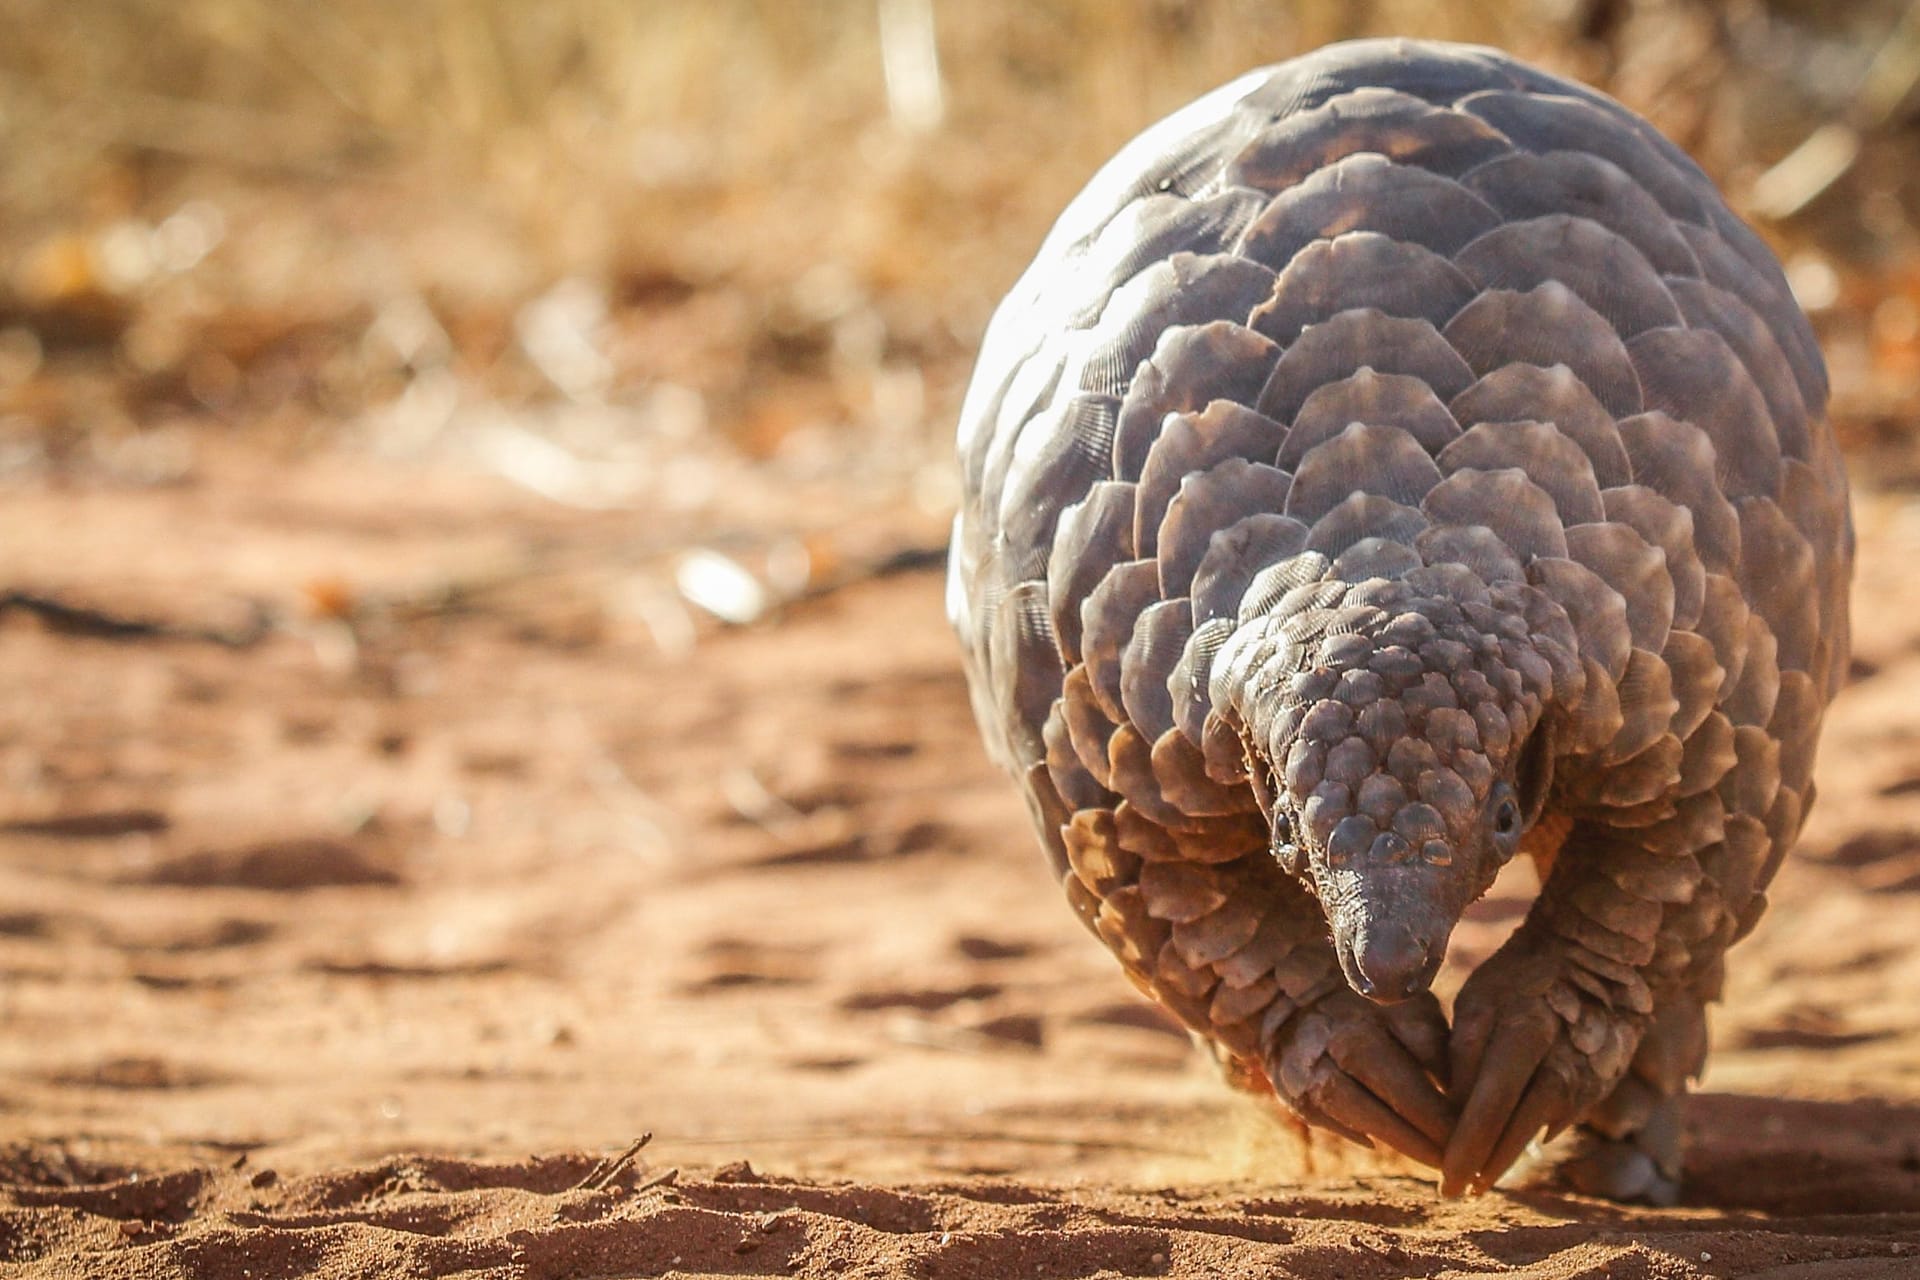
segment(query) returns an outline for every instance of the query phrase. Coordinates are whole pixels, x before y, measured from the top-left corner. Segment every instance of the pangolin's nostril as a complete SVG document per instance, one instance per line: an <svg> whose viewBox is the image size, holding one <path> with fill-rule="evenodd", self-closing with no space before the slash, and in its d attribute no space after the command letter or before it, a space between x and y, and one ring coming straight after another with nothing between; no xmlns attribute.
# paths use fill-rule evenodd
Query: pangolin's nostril
<svg viewBox="0 0 1920 1280"><path fill-rule="evenodd" d="M1359 934L1354 943L1354 964L1359 992L1383 1004L1404 1000L1427 988L1438 967L1428 949L1406 929L1383 923Z"/></svg>

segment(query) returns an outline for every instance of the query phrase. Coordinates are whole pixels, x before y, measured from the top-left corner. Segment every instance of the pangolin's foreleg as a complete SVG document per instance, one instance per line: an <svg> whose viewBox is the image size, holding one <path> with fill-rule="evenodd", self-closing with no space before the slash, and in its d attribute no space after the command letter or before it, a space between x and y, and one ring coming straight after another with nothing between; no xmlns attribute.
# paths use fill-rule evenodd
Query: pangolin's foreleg
<svg viewBox="0 0 1920 1280"><path fill-rule="evenodd" d="M1679 1196L1682 1156L1682 1102L1689 1083L1703 1068L1708 1042L1704 999L1691 988L1682 984L1655 992L1655 1018L1643 1037L1626 1074L1607 1097L1586 1112L1572 1128L1545 1147L1527 1172L1583 1193L1617 1200L1672 1205Z"/></svg>
<svg viewBox="0 0 1920 1280"><path fill-rule="evenodd" d="M1064 825L1068 893L1088 925L1112 950L1132 979L1214 1047L1231 1079L1257 1090L1266 1084L1302 1118L1368 1144L1377 1141L1436 1168L1453 1125L1453 1110L1444 1095L1447 1031L1439 1005L1429 993L1387 1009L1353 995L1341 971L1321 908L1304 887L1283 872L1263 847L1223 861L1209 860L1227 842L1194 838L1139 821L1124 804L1116 812L1083 810Z"/></svg>
<svg viewBox="0 0 1920 1280"><path fill-rule="evenodd" d="M1502 948L1470 976L1457 1001L1450 1047L1451 1090L1461 1114L1443 1158L1443 1191L1452 1194L1491 1187L1544 1128L1550 1139L1581 1119L1593 1119L1592 1134L1662 1144L1659 1126L1675 1119L1658 1113L1678 1098L1705 1049L1698 981L1714 971L1731 929L1702 929L1698 904L1674 889L1698 881L1695 859L1637 848L1635 829L1577 824L1528 918ZM1670 1181L1676 1172L1674 1154L1660 1149L1654 1163Z"/></svg>
<svg viewBox="0 0 1920 1280"><path fill-rule="evenodd" d="M1302 938L1289 959L1288 981L1259 1015L1261 1062L1276 1092L1302 1117L1363 1141L1377 1140L1429 1166L1437 1167L1454 1124L1454 1110L1441 1091L1447 1072L1447 1023L1431 991L1394 1005L1381 1006L1354 993L1344 978L1318 906L1298 887L1283 881L1289 924Z"/></svg>

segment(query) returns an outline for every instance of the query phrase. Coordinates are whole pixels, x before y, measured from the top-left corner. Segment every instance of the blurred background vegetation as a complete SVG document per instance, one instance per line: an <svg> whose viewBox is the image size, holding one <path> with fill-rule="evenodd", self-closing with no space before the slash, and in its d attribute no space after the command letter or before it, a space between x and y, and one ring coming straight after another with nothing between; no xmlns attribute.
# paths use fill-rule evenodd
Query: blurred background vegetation
<svg viewBox="0 0 1920 1280"><path fill-rule="evenodd" d="M229 430L293 451L347 444L403 455L464 453L560 500L594 505L697 504L731 465L868 478L870 490L939 511L953 500L944 462L952 417L988 314L1067 198L1119 143L1168 109L1252 66L1348 36L1395 33L1491 42L1602 87L1648 115L1698 157L1776 246L1824 337L1836 377L1835 415L1853 448L1885 455L1881 478L1906 479L1920 365L1920 165L1915 164L1920 8L1891 0L1059 0L421 0L0 0L0 479L92 473L133 483L167 482L193 465L181 432Z"/></svg>

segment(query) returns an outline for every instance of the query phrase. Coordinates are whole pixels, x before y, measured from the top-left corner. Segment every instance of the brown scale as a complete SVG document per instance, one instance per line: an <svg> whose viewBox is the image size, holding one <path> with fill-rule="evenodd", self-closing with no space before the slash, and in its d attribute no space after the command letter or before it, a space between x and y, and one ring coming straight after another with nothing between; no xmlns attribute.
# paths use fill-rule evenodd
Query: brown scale
<svg viewBox="0 0 1920 1280"><path fill-rule="evenodd" d="M990 325L958 431L965 500L955 526L949 600L987 745L1020 782L1071 906L1140 988L1180 1017L1239 1087L1272 1093L1306 1120L1437 1166L1448 1193L1490 1186L1543 1129L1553 1135L1540 1173L1612 1197L1670 1200L1677 1191L1681 1098L1707 1052L1703 1006L1720 994L1726 948L1752 928L1812 801L1811 771L1823 710L1846 670L1852 533L1817 346L1775 262L1680 151L1615 102L1485 49L1398 40L1341 44L1254 75L1137 139L1074 202ZM1428 987L1461 910L1520 852L1533 858L1544 886L1521 928L1467 979L1448 1024Z"/></svg>

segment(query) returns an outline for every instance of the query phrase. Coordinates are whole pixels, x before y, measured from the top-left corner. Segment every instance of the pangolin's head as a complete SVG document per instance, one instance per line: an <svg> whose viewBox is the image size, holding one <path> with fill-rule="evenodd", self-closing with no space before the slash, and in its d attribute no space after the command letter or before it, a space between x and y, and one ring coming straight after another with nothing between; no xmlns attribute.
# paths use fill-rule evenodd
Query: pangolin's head
<svg viewBox="0 0 1920 1280"><path fill-rule="evenodd" d="M1291 671L1269 680L1248 741L1251 782L1271 825L1273 855L1311 888L1323 906L1343 971L1355 991L1383 1004L1406 999L1429 987L1443 959L1450 936L1466 906L1485 892L1545 808L1552 773L1551 706L1558 651L1545 652L1524 618L1493 603L1375 591L1386 598L1355 606L1350 595L1330 612L1338 620L1295 647Z"/></svg>

